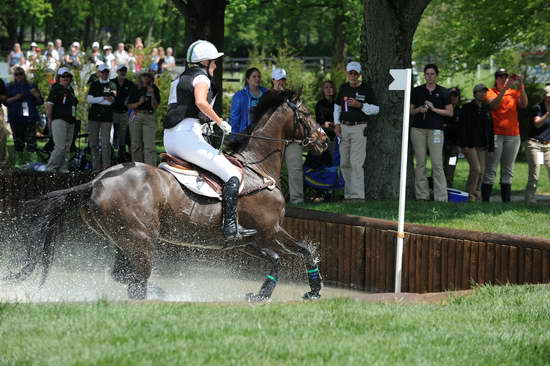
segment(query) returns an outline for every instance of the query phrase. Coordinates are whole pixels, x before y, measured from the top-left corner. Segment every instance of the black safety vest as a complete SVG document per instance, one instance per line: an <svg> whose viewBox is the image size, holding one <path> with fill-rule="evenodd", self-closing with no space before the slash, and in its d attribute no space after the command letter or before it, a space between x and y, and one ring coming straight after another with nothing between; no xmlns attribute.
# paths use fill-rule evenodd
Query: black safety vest
<svg viewBox="0 0 550 366"><path fill-rule="evenodd" d="M207 100L210 104L215 96L215 88L212 80L205 69L198 67L194 67L188 69L176 79L172 82L167 113L163 123L164 129L169 129L174 127L185 118L197 118L205 123L208 119L198 108L195 102L193 82L194 78L200 75L206 75L211 81L211 85L208 92Z"/></svg>

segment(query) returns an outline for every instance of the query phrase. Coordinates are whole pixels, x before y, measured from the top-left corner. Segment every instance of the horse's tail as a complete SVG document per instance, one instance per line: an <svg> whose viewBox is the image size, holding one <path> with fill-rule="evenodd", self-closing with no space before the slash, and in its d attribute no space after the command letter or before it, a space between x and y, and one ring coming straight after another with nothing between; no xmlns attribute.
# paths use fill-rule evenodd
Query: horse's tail
<svg viewBox="0 0 550 366"><path fill-rule="evenodd" d="M33 273L38 262L41 259L43 267L43 271L40 283L42 287L48 275L50 266L53 260L55 240L57 236L62 230L64 218L78 207L80 202L90 198L93 187L92 181L78 186L67 189L51 192L39 198L24 202L22 207L23 217L25 223L24 227L28 228L22 235L26 250L26 254L25 263L22 269L17 272L13 272L2 278L2 281L16 282L21 282L25 280Z"/></svg>

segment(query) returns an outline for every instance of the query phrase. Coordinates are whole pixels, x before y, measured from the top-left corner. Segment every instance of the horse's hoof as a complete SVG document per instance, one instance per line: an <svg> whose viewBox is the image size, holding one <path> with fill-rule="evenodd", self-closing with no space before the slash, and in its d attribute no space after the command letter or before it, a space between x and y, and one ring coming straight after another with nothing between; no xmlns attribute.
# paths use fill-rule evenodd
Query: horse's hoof
<svg viewBox="0 0 550 366"><path fill-rule="evenodd" d="M247 302L252 303L266 303L271 302L271 298L259 295L252 293L247 293L245 296Z"/></svg>
<svg viewBox="0 0 550 366"><path fill-rule="evenodd" d="M317 300L321 298L321 297L320 293L316 292L306 292L303 297L303 299L308 300Z"/></svg>

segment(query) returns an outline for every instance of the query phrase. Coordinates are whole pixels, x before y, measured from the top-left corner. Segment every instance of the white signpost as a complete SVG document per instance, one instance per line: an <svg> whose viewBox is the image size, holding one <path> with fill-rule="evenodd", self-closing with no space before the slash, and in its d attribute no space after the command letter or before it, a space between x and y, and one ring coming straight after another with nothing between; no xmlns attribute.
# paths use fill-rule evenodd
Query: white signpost
<svg viewBox="0 0 550 366"><path fill-rule="evenodd" d="M406 185L408 150L409 124L410 110L410 100L412 76L412 69L391 69L390 73L394 80L389 86L389 90L404 90L403 127L402 137L401 160L399 203L396 259L395 274L395 293L401 293L402 262L403 252L404 228Z"/></svg>

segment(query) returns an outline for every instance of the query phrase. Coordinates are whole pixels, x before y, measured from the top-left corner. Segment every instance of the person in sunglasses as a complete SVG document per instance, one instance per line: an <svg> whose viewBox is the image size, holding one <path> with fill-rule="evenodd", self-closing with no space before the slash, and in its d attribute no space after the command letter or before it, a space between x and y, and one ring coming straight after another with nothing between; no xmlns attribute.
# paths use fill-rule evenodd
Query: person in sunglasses
<svg viewBox="0 0 550 366"><path fill-rule="evenodd" d="M51 88L46 103L46 113L49 127L55 145L47 164L46 170L53 171L68 172L68 155L73 138L76 119L76 109L78 102L71 84L73 77L68 68L62 67L57 71L56 81Z"/></svg>
<svg viewBox="0 0 550 366"><path fill-rule="evenodd" d="M14 67L14 80L7 85L7 97L5 101L8 111L8 120L13 134L16 159L16 167L20 167L29 162L36 160L36 123L39 119L37 106L43 104L43 99L37 87L28 81L24 70L20 67Z"/></svg>

